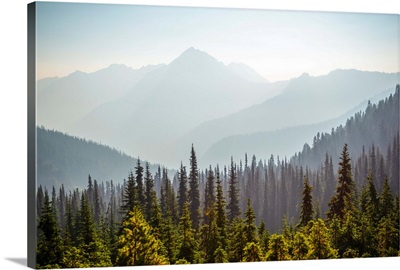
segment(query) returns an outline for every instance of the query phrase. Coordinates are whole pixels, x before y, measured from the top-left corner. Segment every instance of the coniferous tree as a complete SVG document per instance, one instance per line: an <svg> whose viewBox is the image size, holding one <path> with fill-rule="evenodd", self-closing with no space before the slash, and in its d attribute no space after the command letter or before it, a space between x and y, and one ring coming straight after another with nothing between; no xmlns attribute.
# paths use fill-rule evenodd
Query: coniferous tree
<svg viewBox="0 0 400 270"><path fill-rule="evenodd" d="M301 232L297 232L294 237L292 251L292 259L297 260L303 260L308 259L309 255L310 247L308 238Z"/></svg>
<svg viewBox="0 0 400 270"><path fill-rule="evenodd" d="M239 217L240 216L240 212L239 203L237 183L236 170L236 166L233 162L233 158L231 156L231 162L229 178L229 187L228 194L229 202L227 206L227 214L229 222L232 223L234 219Z"/></svg>
<svg viewBox="0 0 400 270"><path fill-rule="evenodd" d="M193 144L192 144L190 160L189 186L188 197L189 201L190 213L190 218L192 221L194 229L197 230L199 229L200 221L200 204L199 181L199 177L197 165L197 159Z"/></svg>
<svg viewBox="0 0 400 270"><path fill-rule="evenodd" d="M145 217L148 222L150 222L151 218L151 212L153 207L153 203L156 198L156 192L154 186L154 181L150 172L149 164L150 163L146 162L145 177L144 176L145 184L145 199L146 197L145 205Z"/></svg>
<svg viewBox="0 0 400 270"><path fill-rule="evenodd" d="M123 194L123 198L121 210L125 215L130 211L132 211L134 206L136 206L138 201L137 196L137 189L135 180L132 171L128 177L128 181Z"/></svg>
<svg viewBox="0 0 400 270"><path fill-rule="evenodd" d="M247 209L245 213L244 228L244 232L245 238L247 243L253 242L257 243L258 241L256 233L257 233L257 229L255 223L256 216L252 207L250 198L248 198L247 207Z"/></svg>
<svg viewBox="0 0 400 270"><path fill-rule="evenodd" d="M198 244L195 238L195 229L193 229L192 223L188 206L187 202L184 206L183 213L180 219L179 226L179 236L178 259L184 259L190 263L195 263L196 253L198 249Z"/></svg>
<svg viewBox="0 0 400 270"><path fill-rule="evenodd" d="M283 235L279 234L272 234L270 238L269 244L268 251L266 255L266 259L269 261L279 261L286 260L290 259L288 248L288 245Z"/></svg>
<svg viewBox="0 0 400 270"><path fill-rule="evenodd" d="M171 264L175 263L177 258L177 244L178 234L171 215L170 211L169 210L166 216L162 221L160 231L161 229L161 239L163 244L164 250L163 252L165 256Z"/></svg>
<svg viewBox="0 0 400 270"><path fill-rule="evenodd" d="M340 158L338 175L339 173L338 181L338 185L336 191L336 195L332 197L329 203L330 208L328 214L329 219L331 219L336 215L340 220L344 220L345 211L354 209L354 184L352 179L350 158L349 156L347 144L345 144Z"/></svg>
<svg viewBox="0 0 400 270"><path fill-rule="evenodd" d="M179 216L181 216L183 212L183 208L185 203L188 202L188 198L187 181L188 183L187 177L186 168L181 162L181 166L180 169L178 173L178 177L179 185L177 199L178 197L178 212Z"/></svg>
<svg viewBox="0 0 400 270"><path fill-rule="evenodd" d="M222 186L220 178L219 168L217 166L216 173L216 185L217 183L216 190L217 190L216 195L216 200L214 208L215 208L216 218L216 225L218 229L219 244L220 248L226 251L227 246L228 242L227 235L227 220L225 211L225 207L226 203L224 198Z"/></svg>
<svg viewBox="0 0 400 270"><path fill-rule="evenodd" d="M137 161L137 165L135 168L136 180L137 192L137 196L138 204L141 210L143 211L147 208L145 208L146 202L145 190L144 181L144 177L143 172L144 174L144 169L141 165L140 159L139 157Z"/></svg>
<svg viewBox="0 0 400 270"><path fill-rule="evenodd" d="M214 183L215 179L213 169L212 171L211 165L210 167L207 174L207 178L205 190L204 195L204 206L203 223L208 225L209 221L209 213L212 208L213 208L215 201L215 190Z"/></svg>
<svg viewBox="0 0 400 270"><path fill-rule="evenodd" d="M310 259L320 259L337 258L337 251L331 247L330 239L329 235L329 231L322 219L317 219L316 221L312 221L309 237L310 249L310 254L309 252Z"/></svg>
<svg viewBox="0 0 400 270"><path fill-rule="evenodd" d="M42 214L42 210L44 203L44 194L42 186L43 185L39 185L37 193L37 216L39 220Z"/></svg>
<svg viewBox="0 0 400 270"><path fill-rule="evenodd" d="M394 208L394 203L393 198L389 184L387 178L385 178L385 181L384 181L382 193L380 197L380 208L379 206L380 212L380 216L381 218L390 216Z"/></svg>
<svg viewBox="0 0 400 270"><path fill-rule="evenodd" d="M268 230L265 225L264 221L261 221L261 222L258 228L258 236L262 250L268 250L269 239L270 235Z"/></svg>
<svg viewBox="0 0 400 270"><path fill-rule="evenodd" d="M96 225L99 225L100 223L100 217L101 215L100 210L101 212L100 205L100 200L99 189L98 184L96 180L94 180L94 186L93 197L94 207L93 205L94 213L94 221Z"/></svg>
<svg viewBox="0 0 400 270"><path fill-rule="evenodd" d="M88 177L88 181L87 192L86 190L88 199L90 205L93 205L94 199L93 201L94 197L94 188L92 179L89 173Z"/></svg>
<svg viewBox="0 0 400 270"><path fill-rule="evenodd" d="M50 202L47 190L45 190L44 195L44 201L42 209L42 215L40 219L38 224L39 234L37 242L37 255L36 259L38 268L59 268L62 261L63 251L62 238L61 240L60 231L56 219L54 215L53 207Z"/></svg>
<svg viewBox="0 0 400 270"><path fill-rule="evenodd" d="M312 221L313 214L314 214L312 202L312 188L309 184L307 176L304 176L303 187L302 195L303 193L301 209L300 222L300 226L306 226L311 219Z"/></svg>
<svg viewBox="0 0 400 270"><path fill-rule="evenodd" d="M166 258L160 254L161 242L153 236L151 228L145 219L138 206L135 206L128 214L128 216L122 224L122 233L119 238L118 243L119 247L117 257L117 264L121 266L150 265L158 265L167 264L168 262Z"/></svg>
<svg viewBox="0 0 400 270"><path fill-rule="evenodd" d="M243 260L243 250L246 245L246 240L245 236L244 225L242 219L238 218L235 218L231 224L230 227L230 248L229 261L232 262L239 262Z"/></svg>
<svg viewBox="0 0 400 270"><path fill-rule="evenodd" d="M254 242L248 242L244 248L243 251L243 261L246 262L254 262L263 261L264 259L260 245Z"/></svg>

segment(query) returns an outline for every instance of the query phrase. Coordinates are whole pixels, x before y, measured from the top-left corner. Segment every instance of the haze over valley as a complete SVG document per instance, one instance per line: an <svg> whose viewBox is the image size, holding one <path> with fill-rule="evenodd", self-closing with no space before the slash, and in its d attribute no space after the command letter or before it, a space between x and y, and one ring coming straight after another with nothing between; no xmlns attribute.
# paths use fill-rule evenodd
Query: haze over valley
<svg viewBox="0 0 400 270"><path fill-rule="evenodd" d="M205 52L191 47L185 51L169 64L149 65L136 70L123 65L113 65L93 73L85 73L77 71L63 78L50 78L39 80L37 93L38 125L104 144L118 149L130 155L165 165L170 168L177 168L182 160L186 160L192 143L195 145L202 166L207 166L210 162L228 163L231 155L242 156L248 151L253 151L266 158L271 155L290 156L301 149L303 144L310 141L316 132L328 132L333 128L341 124L357 110L364 109L367 101L378 94L394 92L394 87L398 81L398 74L352 70L336 70L322 76L315 77L305 74L291 80L271 83L260 75L255 70L243 63L224 64ZM307 132L296 132L296 137L283 147L273 147L275 141L279 141L284 131L299 130L303 126ZM268 146L260 141L273 142ZM253 146L245 150L249 143Z"/></svg>

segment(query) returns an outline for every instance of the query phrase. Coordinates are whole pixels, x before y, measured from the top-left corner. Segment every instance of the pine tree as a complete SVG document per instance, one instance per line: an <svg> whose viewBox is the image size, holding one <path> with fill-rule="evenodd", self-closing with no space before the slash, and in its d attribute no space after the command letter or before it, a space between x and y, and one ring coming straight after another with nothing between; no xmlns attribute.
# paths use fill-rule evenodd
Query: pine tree
<svg viewBox="0 0 400 270"><path fill-rule="evenodd" d="M247 244L248 243L252 242L257 243L258 241L256 233L257 229L255 225L255 221L256 217L253 209L251 205L251 201L249 197L248 199L247 205L247 209L245 213L244 228L244 233Z"/></svg>
<svg viewBox="0 0 400 270"><path fill-rule="evenodd" d="M209 213L215 202L215 190L214 183L215 179L213 169L212 171L211 165L210 167L207 174L207 180L204 195L205 198L204 203L204 205L203 224L208 224L209 222Z"/></svg>
<svg viewBox="0 0 400 270"><path fill-rule="evenodd" d="M394 203L393 198L387 177L386 179L385 177L385 181L384 181L382 193L380 197L380 218L390 216L392 212L394 207Z"/></svg>
<svg viewBox="0 0 400 270"><path fill-rule="evenodd" d="M365 209L368 216L374 227L375 226L376 227L380 216L380 212L379 214L380 209L379 200L376 188L375 187L373 179L371 174L368 174L367 179L368 183L367 196L367 201Z"/></svg>
<svg viewBox="0 0 400 270"><path fill-rule="evenodd" d="M310 248L309 241L307 237L301 232L297 232L294 237L292 251L293 254L292 259L297 260L303 260L308 259Z"/></svg>
<svg viewBox="0 0 400 270"><path fill-rule="evenodd" d="M100 210L101 212L100 205L100 200L99 189L98 184L96 180L94 180L94 193L93 191L94 199L93 197L94 203L94 221L96 225L99 225L100 223L100 214L101 216Z"/></svg>
<svg viewBox="0 0 400 270"><path fill-rule="evenodd" d="M44 201L42 209L42 215L40 219L38 224L39 234L37 242L37 268L59 268L62 261L63 251L63 246L59 228L56 219L54 215L53 207L50 202L47 190L45 190L44 195Z"/></svg>
<svg viewBox="0 0 400 270"><path fill-rule="evenodd" d="M195 263L195 256L198 249L198 244L195 238L195 231L193 228L189 210L187 202L184 206L183 213L180 219L179 226L179 238L178 259L184 259L191 263Z"/></svg>
<svg viewBox="0 0 400 270"><path fill-rule="evenodd" d="M254 242L248 242L244 248L243 251L243 261L246 262L252 262L263 261L264 259L262 253L262 251L260 245Z"/></svg>
<svg viewBox="0 0 400 270"><path fill-rule="evenodd" d="M306 226L311 219L312 221L312 218L314 214L312 202L312 188L309 184L307 176L304 176L303 187L302 195L303 193L301 209L300 222L300 226Z"/></svg>
<svg viewBox="0 0 400 270"><path fill-rule="evenodd" d="M244 225L242 219L238 218L235 218L231 224L230 227L230 248L229 261L232 262L239 262L243 260L243 250L246 245L246 241L244 229Z"/></svg>
<svg viewBox="0 0 400 270"><path fill-rule="evenodd" d="M216 191L217 189L216 196L216 201L214 206L216 215L216 225L218 229L219 245L221 248L225 250L227 246L228 242L227 235L227 220L225 210L225 206L226 204L221 183L219 169L217 166L216 173L216 185L217 183Z"/></svg>
<svg viewBox="0 0 400 270"><path fill-rule="evenodd" d="M197 230L199 229L200 221L200 203L199 182L199 178L197 166L197 161L196 154L192 143L190 162L189 184L189 188L188 195L190 210L190 219L192 220L194 229Z"/></svg>
<svg viewBox="0 0 400 270"><path fill-rule="evenodd" d="M234 219L240 216L239 202L238 195L237 181L236 172L236 166L233 162L233 158L231 157L230 175L228 176L230 177L229 182L229 187L228 194L229 202L227 206L227 214L229 222L232 223Z"/></svg>
<svg viewBox="0 0 400 270"><path fill-rule="evenodd" d="M266 259L269 261L279 261L286 260L290 259L288 248L288 245L283 235L277 234L272 234L270 238L269 244L268 251L266 255Z"/></svg>
<svg viewBox="0 0 400 270"><path fill-rule="evenodd" d="M378 250L379 256L397 256L399 247L399 232L396 228L396 224L391 218L384 216L380 221L378 227L378 233L377 238L378 244L377 248Z"/></svg>
<svg viewBox="0 0 400 270"><path fill-rule="evenodd" d="M128 212L133 210L134 206L136 206L138 201L137 197L137 189L135 180L132 171L128 177L128 181L123 194L123 199L122 204L123 202L121 209L123 213L127 214Z"/></svg>
<svg viewBox="0 0 400 270"><path fill-rule="evenodd" d="M137 161L137 165L135 168L136 179L137 191L137 196L138 204L141 210L143 211L145 210L146 200L144 182L144 178L143 180L144 174L143 176L144 169L141 165L140 159L139 157Z"/></svg>
<svg viewBox="0 0 400 270"><path fill-rule="evenodd" d="M178 197L178 212L179 216L181 216L183 212L183 208L185 203L188 202L188 198L187 181L188 183L187 177L186 168L181 162L181 166L180 169L178 173L178 177L179 185L177 199Z"/></svg>
<svg viewBox="0 0 400 270"><path fill-rule="evenodd" d="M163 253L168 260L171 264L175 263L177 258L177 244L178 234L174 225L172 217L170 211L162 221L161 228L160 226L161 234L161 238L163 245L164 249Z"/></svg>
<svg viewBox="0 0 400 270"><path fill-rule="evenodd" d="M152 212L154 198L156 197L156 194L154 186L154 181L151 175L148 162L146 162L145 177L144 176L145 184L145 199L146 197L145 206L145 216L147 221L150 222L151 218L151 210Z"/></svg>
<svg viewBox="0 0 400 270"><path fill-rule="evenodd" d="M268 230L265 225L264 221L261 221L261 222L258 228L258 236L262 250L267 250L268 248L269 241L270 235Z"/></svg>
<svg viewBox="0 0 400 270"><path fill-rule="evenodd" d="M117 257L117 264L121 266L150 265L156 265L167 264L168 262L164 256L160 255L161 243L153 236L151 228L145 219L138 206L135 206L128 214L128 216L122 224L122 233L119 237L118 243L119 247Z"/></svg>
<svg viewBox="0 0 400 270"><path fill-rule="evenodd" d="M329 234L329 230L321 219L317 219L316 221L312 221L309 237L310 249L309 255L310 259L320 259L337 258L337 251L331 247L330 239Z"/></svg>
<svg viewBox="0 0 400 270"><path fill-rule="evenodd" d="M40 220L40 218L42 214L42 210L44 202L44 196L43 189L41 185L39 185L37 193L37 208L36 206L37 212L37 216Z"/></svg>
<svg viewBox="0 0 400 270"><path fill-rule="evenodd" d="M354 209L354 184L352 179L351 170L351 165L348 150L347 144L345 144L340 158L338 174L339 174L338 185L336 191L336 195L332 197L329 203L330 208L328 214L328 218L331 219L336 215L340 220L344 220L345 211Z"/></svg>

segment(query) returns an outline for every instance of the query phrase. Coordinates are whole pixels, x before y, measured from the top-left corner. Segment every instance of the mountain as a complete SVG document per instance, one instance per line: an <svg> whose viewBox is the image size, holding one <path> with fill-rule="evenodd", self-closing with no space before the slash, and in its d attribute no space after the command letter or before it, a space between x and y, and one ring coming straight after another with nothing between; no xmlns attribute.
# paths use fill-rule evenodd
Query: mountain
<svg viewBox="0 0 400 270"><path fill-rule="evenodd" d="M67 190L78 188L86 188L89 173L92 178L98 180L99 182L112 180L116 183L122 183L124 178L126 180L130 172L135 170L137 163L137 159L127 155L122 152L104 145L69 135L56 131L44 129L43 127L37 127L37 185L47 186L48 190L53 186L60 187L62 183ZM159 166L151 163L149 167L154 176ZM145 167L145 161L141 160L141 165ZM171 170L170 175L175 174Z"/></svg>
<svg viewBox="0 0 400 270"><path fill-rule="evenodd" d="M229 136L251 134L262 132L270 132L290 127L315 124L339 117L345 112L350 110L366 100L385 90L390 89L397 83L399 74L391 74L353 70L335 70L326 75L315 77L305 74L291 81L281 94L265 101L225 117L205 122L200 125L181 138L180 143L186 145L190 142L197 146L198 153L201 157L211 145Z"/></svg>
<svg viewBox="0 0 400 270"><path fill-rule="evenodd" d="M231 156L238 158L242 157L247 153L262 158L269 158L271 155L290 158L293 154L302 150L305 143L312 145L315 138L316 134L329 133L335 128L343 124L357 113L366 109L369 104L378 104L378 102L390 96L394 91L394 87L380 93L368 100L365 100L351 110L336 118L316 124L302 125L290 127L272 131L267 131L245 134L229 136L220 140L209 147L205 153L198 159L204 163L217 164L225 164L229 161Z"/></svg>
<svg viewBox="0 0 400 270"><path fill-rule="evenodd" d="M206 53L190 47L169 64L147 74L124 95L119 98L101 105L94 109L74 125L70 133L104 143L131 153L139 153L142 157L175 167L179 166L180 161L188 158L187 150L191 144L185 145L183 150L176 152L173 147L178 139L191 130L205 121L228 115L276 95L280 92L285 84L253 83L234 73L225 65Z"/></svg>
<svg viewBox="0 0 400 270"><path fill-rule="evenodd" d="M124 95L128 90L149 72L163 66L148 66L135 70L124 65L118 65L114 64L104 69L91 73L86 73L77 71L65 77L59 78L55 77L42 79L37 82L37 124L63 131L70 131L71 126L89 112L104 103Z"/></svg>
<svg viewBox="0 0 400 270"><path fill-rule="evenodd" d="M227 66L227 67L236 74L251 82L258 83L267 83L268 81L263 77L258 74L255 70L248 66L242 63L232 63Z"/></svg>

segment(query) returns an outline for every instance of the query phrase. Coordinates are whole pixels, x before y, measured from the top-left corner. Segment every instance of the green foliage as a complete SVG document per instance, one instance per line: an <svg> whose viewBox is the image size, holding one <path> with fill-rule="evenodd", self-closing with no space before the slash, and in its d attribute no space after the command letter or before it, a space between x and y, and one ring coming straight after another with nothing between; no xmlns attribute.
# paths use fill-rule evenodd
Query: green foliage
<svg viewBox="0 0 400 270"><path fill-rule="evenodd" d="M243 260L243 250L247 243L245 237L244 225L242 219L237 218L235 219L234 219L230 227L230 240L229 261L232 262L239 262Z"/></svg>
<svg viewBox="0 0 400 270"><path fill-rule="evenodd" d="M161 226L161 239L164 247L164 251L163 253L168 259L171 264L175 263L177 255L177 244L178 234L175 227L170 213L168 213L166 217L166 218L163 219Z"/></svg>
<svg viewBox="0 0 400 270"><path fill-rule="evenodd" d="M400 231L396 230L394 221L388 217L383 217L380 221L378 227L378 233L377 237L378 245L377 249L378 249L379 256L396 256L397 251L399 247L399 232Z"/></svg>
<svg viewBox="0 0 400 270"><path fill-rule="evenodd" d="M226 251L220 246L215 250L214 254L215 262L216 263L227 263L228 261L228 255Z"/></svg>
<svg viewBox="0 0 400 270"><path fill-rule="evenodd" d="M329 203L330 208L328 214L329 219L332 219L335 214L339 220L343 220L346 211L351 211L354 207L354 185L351 172L351 166L350 159L348 151L348 146L345 144L340 158L338 174L339 174L337 187L336 191L336 195L332 197Z"/></svg>
<svg viewBox="0 0 400 270"><path fill-rule="evenodd" d="M283 235L277 234L272 234L270 238L269 244L268 251L266 255L266 260L271 261L276 261L289 260L290 258L288 249L288 245Z"/></svg>
<svg viewBox="0 0 400 270"><path fill-rule="evenodd" d="M117 264L121 266L148 265L159 265L168 263L167 259L159 253L161 248L161 242L153 236L151 227L146 221L143 215L138 207L134 207L132 211L128 213L128 217L122 224L122 232L119 237L118 244L119 248L117 258Z"/></svg>
<svg viewBox="0 0 400 270"><path fill-rule="evenodd" d="M137 196L138 204L142 212L144 212L146 203L146 198L144 182L144 170L143 166L141 166L140 158L139 157L137 161L137 165L135 168L136 179L137 187Z"/></svg>
<svg viewBox="0 0 400 270"><path fill-rule="evenodd" d="M44 195L44 201L42 211L42 215L39 222L38 226L39 232L37 248L37 268L45 267L44 268L52 267L56 268L60 267L60 262L62 262L63 251L62 240L60 236L60 232L54 213L53 207L50 203L48 194L46 189Z"/></svg>
<svg viewBox="0 0 400 270"><path fill-rule="evenodd" d="M199 180L197 164L197 159L193 144L192 144L190 160L189 186L188 197L189 201L190 213L190 217L193 223L193 227L197 230L199 229L200 223L200 201L199 184Z"/></svg>
<svg viewBox="0 0 400 270"><path fill-rule="evenodd" d="M247 243L252 242L258 242L257 235L256 233L257 229L255 225L255 221L256 217L253 209L251 205L251 201L249 197L247 205L247 209L245 213L244 228L245 235L246 241Z"/></svg>
<svg viewBox="0 0 400 270"><path fill-rule="evenodd" d="M178 255L178 259L184 259L191 263L196 263L195 256L198 249L198 244L195 238L195 230L193 229L187 202L184 206L183 213L180 219L179 226L179 236Z"/></svg>
<svg viewBox="0 0 400 270"><path fill-rule="evenodd" d="M292 259L295 260L304 260L309 258L310 246L308 238L301 232L297 232L294 237L294 239L292 245Z"/></svg>
<svg viewBox="0 0 400 270"><path fill-rule="evenodd" d="M259 244L252 242L248 242L244 248L243 251L243 262L252 262L263 261L264 259L262 253L261 246L260 248Z"/></svg>
<svg viewBox="0 0 400 270"><path fill-rule="evenodd" d="M330 239L329 235L329 231L322 219L318 219L315 221L311 221L311 226L309 240L310 246L311 248L309 254L309 258L314 259L322 259L337 258L337 251L331 247Z"/></svg>
<svg viewBox="0 0 400 270"><path fill-rule="evenodd" d="M311 219L312 221L312 219L314 212L312 203L312 188L309 184L308 177L304 175L303 188L302 195L303 193L301 209L300 221L300 225L302 226L306 226Z"/></svg>
<svg viewBox="0 0 400 270"><path fill-rule="evenodd" d="M227 206L227 214L229 222L232 223L234 219L239 217L240 215L239 200L238 194L239 190L237 186L236 165L233 161L233 157L231 157L231 163L229 177L229 187L228 194L229 202Z"/></svg>
<svg viewBox="0 0 400 270"><path fill-rule="evenodd" d="M183 212L184 205L187 201L188 203L188 189L187 184L188 182L186 170L186 168L181 162L181 165L178 174L178 178L179 184L177 197L178 203L178 212L179 216L181 216Z"/></svg>

